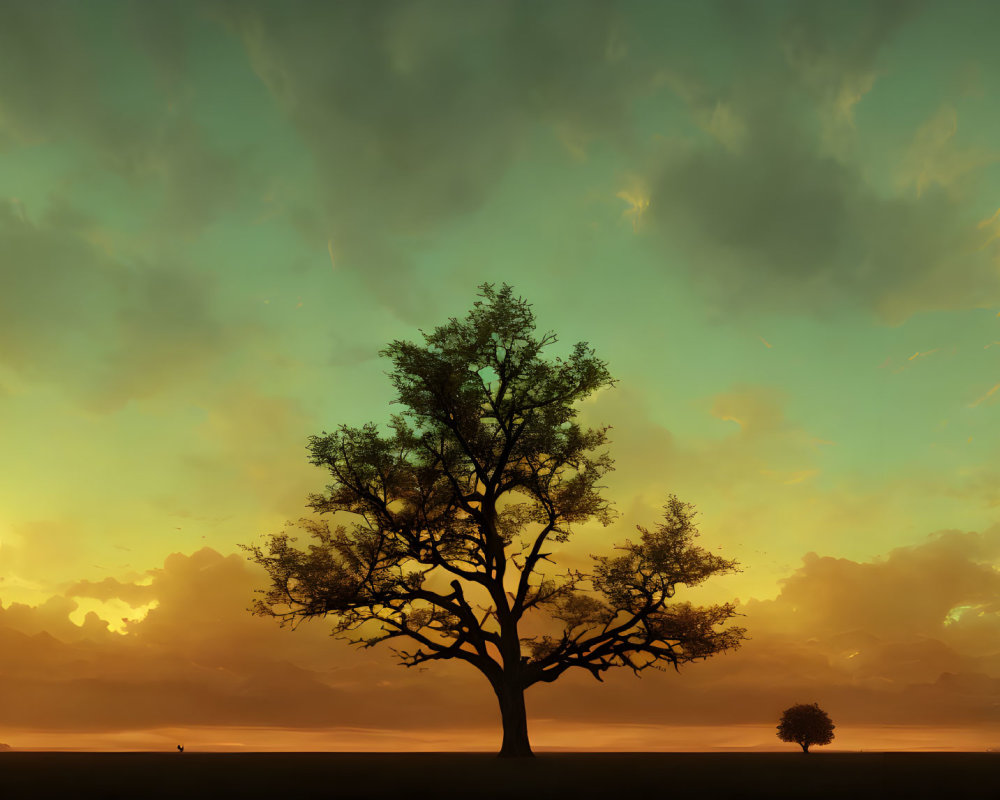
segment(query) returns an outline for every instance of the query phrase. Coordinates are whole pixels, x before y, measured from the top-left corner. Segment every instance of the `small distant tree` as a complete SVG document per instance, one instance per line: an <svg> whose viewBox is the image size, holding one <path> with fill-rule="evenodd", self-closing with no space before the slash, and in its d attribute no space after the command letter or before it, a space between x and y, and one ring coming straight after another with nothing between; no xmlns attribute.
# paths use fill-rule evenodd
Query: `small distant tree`
<svg viewBox="0 0 1000 800"><path fill-rule="evenodd" d="M330 615L335 621L334 634L362 646L409 640L415 647L393 651L405 667L445 659L460 659L484 674L498 699L504 733L500 756L531 756L523 692L534 684L552 682L573 667L597 677L614 666L635 671L685 664L739 646L744 629L720 627L736 614L733 604L700 607L672 601L679 585L694 586L735 568L735 563L697 546L693 507L670 495L662 522L617 548L617 553L594 557L592 570L542 571L555 545L567 542L575 525L594 519L607 526L614 516L598 485L613 463L605 451L607 428L586 429L576 420L578 402L615 381L587 343L578 343L565 358L545 359L542 352L557 340L552 332L537 337L531 307L505 284L499 291L485 283L465 320L453 319L424 336L424 344L395 340L380 353L392 363L390 377L404 410L383 431L373 424L310 437L311 463L326 468L332 480L325 493L312 495L309 504L318 513L348 513L356 520L350 528L311 519L298 523L313 539L307 550L296 548L289 533L273 534L266 548L247 547L252 559L266 569L272 582L253 610L289 623ZM551 633L525 634L525 616L539 611L548 615Z"/></svg>
<svg viewBox="0 0 1000 800"><path fill-rule="evenodd" d="M797 704L784 711L777 729L777 736L781 741L799 744L805 753L809 753L809 747L813 745L827 745L834 739L834 725L828 714L815 704Z"/></svg>

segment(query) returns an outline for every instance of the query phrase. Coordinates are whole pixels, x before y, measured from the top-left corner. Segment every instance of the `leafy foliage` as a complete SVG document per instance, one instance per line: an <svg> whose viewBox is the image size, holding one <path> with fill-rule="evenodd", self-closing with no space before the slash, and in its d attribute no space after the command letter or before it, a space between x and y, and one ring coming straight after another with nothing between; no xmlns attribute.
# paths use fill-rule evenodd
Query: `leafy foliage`
<svg viewBox="0 0 1000 800"><path fill-rule="evenodd" d="M600 480L614 465L606 450L608 427L584 428L577 420L576 402L615 383L587 343L577 343L565 358L543 359L543 351L558 341L552 332L537 337L530 305L510 290L486 284L464 321L453 318L424 337L423 345L396 340L379 353L393 364L390 376L403 412L392 416L384 433L374 423L310 437L311 462L326 469L333 479L324 493L309 497L313 511L353 518L349 526L306 520L297 523L313 540L306 549L298 549L290 532L272 535L265 547L247 547L252 559L266 568L272 582L253 610L290 623L330 615L336 620L334 633L366 647L405 636L416 649L393 651L407 667L449 657L465 660L482 671L502 699L535 683L551 681L573 666L597 676L612 667L678 666L737 646L744 635L741 628L718 629L736 613L731 604L700 608L672 601L678 585L697 586L712 575L734 570L735 564L695 545L694 509L671 495L661 523L618 548L616 555L595 557L592 573L570 570L556 577L545 572L553 543L567 542L575 524L595 519L607 526L615 516L600 492ZM521 635L519 625L530 611L544 612L562 628L558 634Z"/></svg>
<svg viewBox="0 0 1000 800"><path fill-rule="evenodd" d="M800 744L804 752L808 752L808 748L813 745L827 745L834 739L834 732L835 727L830 717L818 705L814 704L798 704L786 709L783 713L777 729L777 736L781 741Z"/></svg>

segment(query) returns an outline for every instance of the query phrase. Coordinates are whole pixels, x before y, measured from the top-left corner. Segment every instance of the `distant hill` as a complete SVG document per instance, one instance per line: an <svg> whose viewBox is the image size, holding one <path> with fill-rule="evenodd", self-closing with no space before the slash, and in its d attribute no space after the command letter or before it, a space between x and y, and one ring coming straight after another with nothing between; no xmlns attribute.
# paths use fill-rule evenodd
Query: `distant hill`
<svg viewBox="0 0 1000 800"><path fill-rule="evenodd" d="M8 744L4 743L0 743L0 752L13 750L12 749Z"/></svg>

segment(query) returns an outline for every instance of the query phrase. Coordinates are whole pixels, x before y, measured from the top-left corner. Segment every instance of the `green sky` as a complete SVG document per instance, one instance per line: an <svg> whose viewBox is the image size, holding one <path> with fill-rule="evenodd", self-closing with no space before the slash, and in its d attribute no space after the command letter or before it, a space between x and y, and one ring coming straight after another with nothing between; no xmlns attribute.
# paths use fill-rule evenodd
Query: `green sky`
<svg viewBox="0 0 1000 800"><path fill-rule="evenodd" d="M71 2L12 0L0 6L0 599L23 609L60 597L75 624L91 609L117 630L149 605L91 585L149 584L172 552L189 556L206 545L223 555L303 514L307 492L321 490L324 475L306 462L305 437L344 423L388 420L392 391L377 349L466 312L482 282L509 283L532 303L540 327L558 332L562 349L588 340L620 383L583 406L585 420L611 424L616 469L607 489L623 516L616 532L585 526L565 555L575 558L652 521L669 491L698 506L704 541L741 560L744 572L718 580L707 593L763 604L809 576L808 552L875 570L893 549L930 547L946 529L981 538L962 563L992 567L1000 537L1000 149L1000 8L995 3L557 2ZM967 596L960 581L942 607L974 607L1000 631L1000 593ZM999 678L997 653L970 671Z"/></svg>

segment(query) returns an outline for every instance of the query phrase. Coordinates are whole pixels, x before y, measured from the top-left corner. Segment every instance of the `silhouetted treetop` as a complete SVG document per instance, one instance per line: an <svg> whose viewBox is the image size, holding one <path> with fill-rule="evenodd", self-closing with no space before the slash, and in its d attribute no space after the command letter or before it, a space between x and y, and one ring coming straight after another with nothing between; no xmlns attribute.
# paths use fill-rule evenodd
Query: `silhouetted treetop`
<svg viewBox="0 0 1000 800"><path fill-rule="evenodd" d="M672 602L678 585L697 586L712 575L733 570L736 565L695 545L694 508L670 495L661 522L620 546L614 554L595 557L591 573L570 569L557 576L544 569L554 543L567 542L575 524L595 519L607 526L615 517L598 483L614 464L606 451L608 427L586 428L577 421L577 402L616 383L588 343L577 343L565 357L542 357L557 340L552 332L537 337L532 307L509 288L482 284L479 299L463 320L453 319L423 336L424 344L396 340L379 353L393 364L389 375L402 408L383 431L371 423L309 438L311 462L326 469L332 479L324 493L311 495L308 504L319 514L349 514L354 522L333 528L319 517L300 521L299 527L311 536L311 545L300 550L289 533L272 534L266 548L248 547L252 558L267 569L272 582L254 610L287 622L330 615L335 619L334 633L364 646L404 637L415 646L394 651L404 666L457 657L483 672L499 698L504 726L503 755L529 755L523 692L534 683L551 681L573 666L599 677L610 667L627 666L635 671L685 663L735 647L744 636L741 628L719 628L736 613L731 603L703 608ZM542 611L559 632L527 635L519 627L528 611Z"/></svg>
<svg viewBox="0 0 1000 800"><path fill-rule="evenodd" d="M782 741L799 744L803 751L807 753L811 745L827 745L834 739L834 732L835 727L830 718L818 705L814 704L798 704L786 709L783 713L777 729L777 735Z"/></svg>

